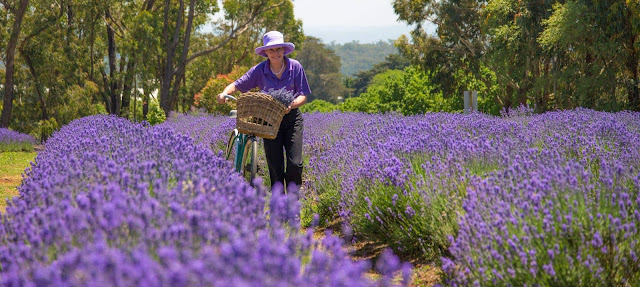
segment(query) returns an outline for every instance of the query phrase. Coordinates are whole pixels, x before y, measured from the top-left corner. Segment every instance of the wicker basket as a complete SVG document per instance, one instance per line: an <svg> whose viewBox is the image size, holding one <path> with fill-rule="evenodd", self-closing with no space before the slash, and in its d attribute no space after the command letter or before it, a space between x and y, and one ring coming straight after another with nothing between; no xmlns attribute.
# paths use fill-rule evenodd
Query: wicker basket
<svg viewBox="0 0 640 287"><path fill-rule="evenodd" d="M248 92L239 96L237 100L237 108L236 127L240 133L255 135L263 138L272 139L276 138L280 125L286 110L284 105L269 95L257 92Z"/></svg>

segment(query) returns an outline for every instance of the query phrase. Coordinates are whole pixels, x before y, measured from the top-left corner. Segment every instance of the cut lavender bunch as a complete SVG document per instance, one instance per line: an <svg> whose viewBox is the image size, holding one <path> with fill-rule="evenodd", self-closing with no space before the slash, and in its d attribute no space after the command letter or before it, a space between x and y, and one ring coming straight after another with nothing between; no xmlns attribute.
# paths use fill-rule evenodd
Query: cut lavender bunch
<svg viewBox="0 0 640 287"><path fill-rule="evenodd" d="M282 88L277 90L272 88L266 91L262 91L262 92L271 96L282 103L287 107L292 103L296 96L294 92L292 91L287 90L285 86Z"/></svg>

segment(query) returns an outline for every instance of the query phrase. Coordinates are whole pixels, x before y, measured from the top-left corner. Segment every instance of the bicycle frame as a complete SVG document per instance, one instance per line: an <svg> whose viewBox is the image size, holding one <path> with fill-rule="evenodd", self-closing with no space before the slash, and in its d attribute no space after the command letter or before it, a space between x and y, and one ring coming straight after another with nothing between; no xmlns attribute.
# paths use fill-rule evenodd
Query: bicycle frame
<svg viewBox="0 0 640 287"><path fill-rule="evenodd" d="M226 159L229 160L232 154L233 147L236 147L234 159L234 168L236 172L243 174L249 171L251 185L253 185L253 179L255 178L257 171L257 137L254 135L240 133L237 128L234 128L228 142L226 154ZM236 98L226 94L226 98L235 100ZM243 166L246 160L249 160L248 171L247 166Z"/></svg>
<svg viewBox="0 0 640 287"><path fill-rule="evenodd" d="M243 133L239 133L237 129L234 129L233 132L235 136L234 141L234 146L236 147L234 165L236 171L239 172L242 170L242 162L244 155L246 143L250 140L256 140L256 136L244 134ZM226 158L229 159L231 155L231 148L227 152Z"/></svg>

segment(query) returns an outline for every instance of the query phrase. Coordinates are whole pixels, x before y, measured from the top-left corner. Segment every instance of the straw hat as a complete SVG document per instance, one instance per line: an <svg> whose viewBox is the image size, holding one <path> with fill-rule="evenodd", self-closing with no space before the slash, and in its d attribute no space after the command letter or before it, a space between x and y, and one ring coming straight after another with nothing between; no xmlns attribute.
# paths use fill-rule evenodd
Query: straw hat
<svg viewBox="0 0 640 287"><path fill-rule="evenodd" d="M288 55L296 49L294 43L284 42L283 38L283 34L277 31L271 31L264 34L263 39L263 46L256 48L255 51L256 54L264 57L268 57L265 52L265 50L273 48L282 47L284 48L284 55Z"/></svg>

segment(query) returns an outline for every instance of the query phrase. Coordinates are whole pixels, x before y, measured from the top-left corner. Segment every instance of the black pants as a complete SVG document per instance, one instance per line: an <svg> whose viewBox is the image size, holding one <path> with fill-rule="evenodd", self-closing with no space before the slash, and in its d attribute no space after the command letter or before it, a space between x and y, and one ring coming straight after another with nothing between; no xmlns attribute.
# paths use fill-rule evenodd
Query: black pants
<svg viewBox="0 0 640 287"><path fill-rule="evenodd" d="M295 183L299 188L302 184L303 161L302 156L303 132L303 121L302 114L298 109L294 109L285 115L280 125L277 137L272 140L268 139L264 139L264 147L268 165L271 183L272 188L278 181L285 186L291 183ZM285 167L285 150L286 152L286 170Z"/></svg>

